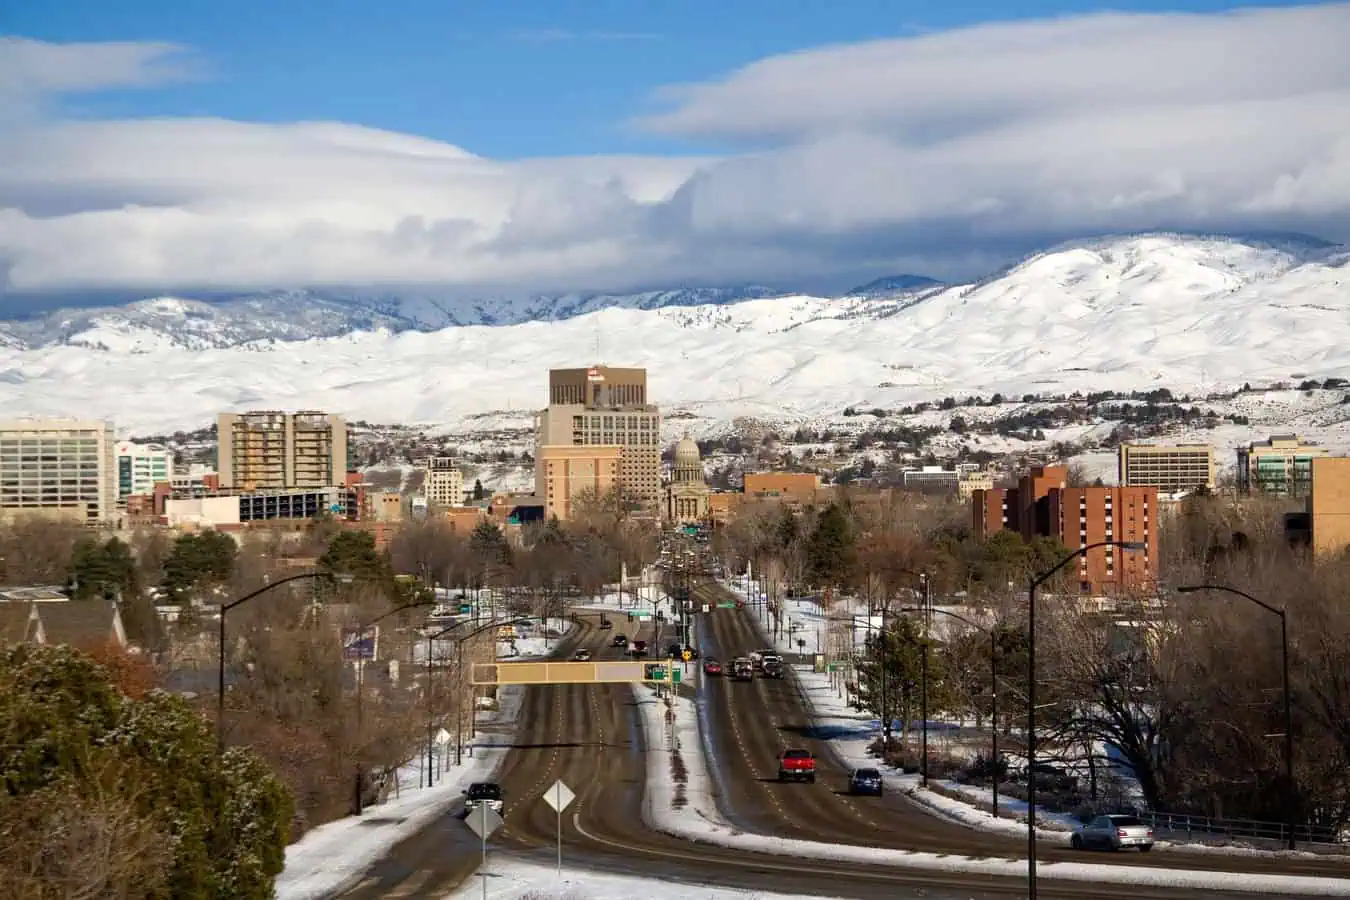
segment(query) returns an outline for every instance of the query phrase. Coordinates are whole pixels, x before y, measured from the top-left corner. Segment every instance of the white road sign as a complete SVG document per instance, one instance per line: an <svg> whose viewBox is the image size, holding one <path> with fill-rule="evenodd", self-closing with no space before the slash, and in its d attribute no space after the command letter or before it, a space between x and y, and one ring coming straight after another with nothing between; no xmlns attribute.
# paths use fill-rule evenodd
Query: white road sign
<svg viewBox="0 0 1350 900"><path fill-rule="evenodd" d="M545 802L558 813L562 812L575 800L575 794L563 781L557 780L544 794Z"/></svg>
<svg viewBox="0 0 1350 900"><path fill-rule="evenodd" d="M484 842L504 824L502 817L496 811L486 804L480 804L474 808L466 818L467 826Z"/></svg>

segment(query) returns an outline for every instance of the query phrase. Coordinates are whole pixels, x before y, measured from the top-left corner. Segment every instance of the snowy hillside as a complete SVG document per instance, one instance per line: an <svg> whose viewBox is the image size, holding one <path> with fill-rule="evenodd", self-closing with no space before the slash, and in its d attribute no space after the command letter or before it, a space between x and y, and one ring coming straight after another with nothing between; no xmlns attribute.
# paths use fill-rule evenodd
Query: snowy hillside
<svg viewBox="0 0 1350 900"><path fill-rule="evenodd" d="M108 416L124 431L139 433L203 425L219 410L250 407L323 408L365 420L462 426L467 417L541 406L549 367L590 365L598 341L602 363L648 367L652 397L670 412L687 411L716 422L743 415L786 422L836 415L846 406L887 408L948 395L1037 393L1166 387L1180 392L1350 374L1350 257L1336 249L1154 234L1088 242L1043 253L978 284L830 298L796 296L688 305L660 292L586 313L600 298L551 305L549 321L429 329L428 325L290 342L186 349L192 308L166 313L185 325L172 338L138 320L101 321L80 334L80 341L26 348L0 346L0 405L11 414ZM273 327L260 311L256 322L237 316L239 329ZM495 311L506 321L524 316L524 306Z"/></svg>
<svg viewBox="0 0 1350 900"><path fill-rule="evenodd" d="M369 331L434 331L462 325L510 325L533 321L557 321L608 308L655 309L680 306L716 305L782 294L762 285L724 288L694 288L648 292L630 295L577 294L469 300L452 300L427 296L348 295L302 290L278 291L213 301L165 297L149 299L118 307L64 309L23 320L0 322L0 345L36 349L60 343L116 352L146 352L174 346L190 349L225 348L260 342L309 340Z"/></svg>

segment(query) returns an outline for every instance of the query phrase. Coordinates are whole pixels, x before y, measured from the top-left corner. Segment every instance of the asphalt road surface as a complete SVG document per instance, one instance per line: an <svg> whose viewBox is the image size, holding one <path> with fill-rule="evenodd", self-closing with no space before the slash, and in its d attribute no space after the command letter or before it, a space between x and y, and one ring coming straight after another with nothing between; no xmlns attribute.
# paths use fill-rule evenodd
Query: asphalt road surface
<svg viewBox="0 0 1350 900"><path fill-rule="evenodd" d="M882 798L857 798L847 795L848 772L813 725L791 674L781 680L757 678L750 683L721 678L707 679L702 689L713 729L715 759L722 771L720 780L731 800L724 811L739 826L752 831L859 845L987 857L1026 859L1026 840L976 830L938 817L904 796L892 793ZM1350 878L1350 860L1335 855L1310 859L1290 859L1165 850L1147 854L1084 853L1042 842L1037 857L1044 862L1062 861L1251 873ZM747 610L715 609L700 624L705 652L724 660L762 648L767 644ZM818 783L776 783L777 754L789 747L806 747L817 756ZM706 583L697 594L714 604L734 596L719 586Z"/></svg>
<svg viewBox="0 0 1350 900"><path fill-rule="evenodd" d="M563 685L526 688L515 743L499 774L506 798L506 826L490 842L489 874L493 859L508 856L553 864L558 826L562 825L564 866L682 883L844 898L925 898L929 900L989 900L1026 896L1025 882L1018 878L949 874L753 853L683 840L649 830L642 819L646 761L643 733L632 689L621 685ZM710 692L750 689L756 694L714 701L725 807L747 829L800 838L878 846L905 846L970 855L1017 855L997 838L949 824L893 797L870 805L836 793L841 773L823 760L828 775L817 785L779 785L768 781L780 743L811 742L786 729L802 729L805 719L789 681L713 684ZM358 884L340 896L348 898L441 898L471 876L479 866L479 845L455 810L401 843ZM1237 896L1220 892L1146 890L1133 886L1093 885L1042 879L1039 893L1048 898L1183 898L1205 900ZM745 614L723 609L707 616L710 639L723 654L761 644ZM618 657L622 651L609 647L611 633L596 630L592 618L559 646L565 655L584 645L599 659ZM578 796L560 819L542 800L543 792L560 777ZM623 616L611 616L617 627L658 647L649 625L636 634Z"/></svg>

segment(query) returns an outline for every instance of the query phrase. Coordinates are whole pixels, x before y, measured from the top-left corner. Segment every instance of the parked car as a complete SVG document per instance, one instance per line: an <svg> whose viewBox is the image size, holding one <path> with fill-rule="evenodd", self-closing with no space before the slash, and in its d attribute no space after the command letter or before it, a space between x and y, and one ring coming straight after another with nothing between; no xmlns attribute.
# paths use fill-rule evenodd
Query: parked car
<svg viewBox="0 0 1350 900"><path fill-rule="evenodd" d="M881 773L877 768L857 768L852 771L849 784L849 793L856 795L869 795L882 796L884 791L883 781Z"/></svg>
<svg viewBox="0 0 1350 900"><path fill-rule="evenodd" d="M1097 848L1116 851L1133 848L1145 852L1151 851L1154 843L1154 831L1145 823L1133 815L1100 815L1077 830L1071 837L1071 846L1077 850Z"/></svg>

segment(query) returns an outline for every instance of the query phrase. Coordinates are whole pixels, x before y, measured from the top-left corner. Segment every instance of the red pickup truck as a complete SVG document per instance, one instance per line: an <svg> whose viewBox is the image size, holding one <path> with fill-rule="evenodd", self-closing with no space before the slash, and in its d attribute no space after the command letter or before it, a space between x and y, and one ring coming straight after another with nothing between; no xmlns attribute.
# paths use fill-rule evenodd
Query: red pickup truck
<svg viewBox="0 0 1350 900"><path fill-rule="evenodd" d="M788 749L783 752L779 758L778 781L798 780L804 780L814 784L816 778L816 761L809 751L802 749Z"/></svg>

